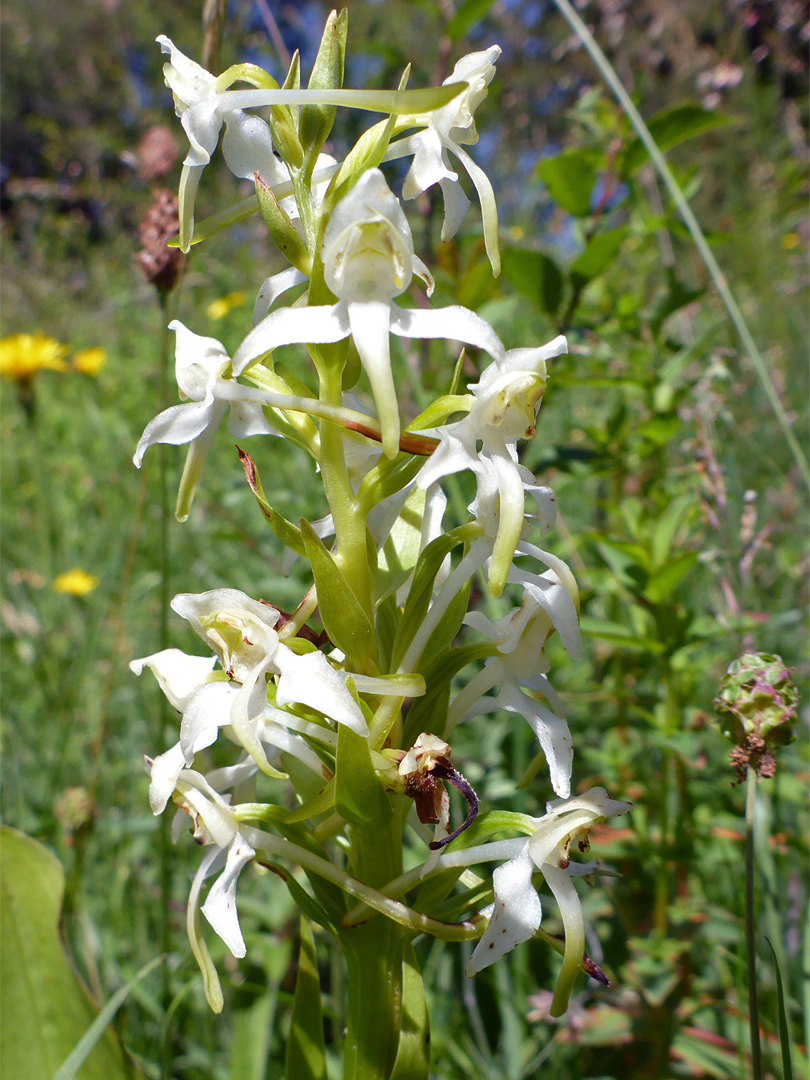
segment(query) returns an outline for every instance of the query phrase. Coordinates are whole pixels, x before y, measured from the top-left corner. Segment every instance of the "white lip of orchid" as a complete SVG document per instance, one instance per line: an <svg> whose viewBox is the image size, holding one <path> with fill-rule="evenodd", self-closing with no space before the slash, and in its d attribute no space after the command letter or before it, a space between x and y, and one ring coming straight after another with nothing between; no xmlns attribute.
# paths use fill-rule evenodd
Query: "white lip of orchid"
<svg viewBox="0 0 810 1080"><path fill-rule="evenodd" d="M259 603L237 589L218 589L196 594L178 594L171 602L172 609L190 622L193 628L212 648L231 677L242 682L262 659L273 653L278 646L278 636L274 628L280 616L278 609Z"/></svg>

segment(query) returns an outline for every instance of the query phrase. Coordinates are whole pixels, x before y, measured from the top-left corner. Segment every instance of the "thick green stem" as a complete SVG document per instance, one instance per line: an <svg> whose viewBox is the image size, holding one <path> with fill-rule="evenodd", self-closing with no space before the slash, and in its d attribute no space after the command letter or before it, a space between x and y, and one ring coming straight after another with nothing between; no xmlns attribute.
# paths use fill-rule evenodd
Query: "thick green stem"
<svg viewBox="0 0 810 1080"><path fill-rule="evenodd" d="M746 880L745 903L745 941L749 1003L749 1018L753 1080L761 1080L762 1070L758 1007L756 963L755 907L754 884L754 833L757 780L756 772L749 768L747 772L746 805Z"/></svg>

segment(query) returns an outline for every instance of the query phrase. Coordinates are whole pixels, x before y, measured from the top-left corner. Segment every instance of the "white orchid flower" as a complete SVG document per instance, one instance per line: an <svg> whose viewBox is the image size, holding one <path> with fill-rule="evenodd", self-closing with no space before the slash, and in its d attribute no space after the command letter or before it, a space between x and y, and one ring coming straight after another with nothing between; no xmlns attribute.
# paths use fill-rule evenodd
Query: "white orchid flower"
<svg viewBox="0 0 810 1080"><path fill-rule="evenodd" d="M339 675L320 651L300 655L280 641L274 628L279 616L278 610L256 601L235 589L218 589L198 594L179 594L172 600L171 607L186 620L216 654L229 677L242 685L230 711L230 724L238 741L255 759L264 772L270 769L256 727L256 720L268 711L266 674L278 676L275 702L277 706L296 703L309 706L337 723L344 723L363 737L369 732L362 711Z"/></svg>
<svg viewBox="0 0 810 1080"><path fill-rule="evenodd" d="M516 445L519 438L532 439L536 434L536 415L546 384L546 361L567 351L566 338L559 336L543 347L514 349L485 369L478 382L469 387L474 399L469 412L461 421L439 428L435 433L441 443L419 472L417 484L425 489L446 476L468 468L477 475L478 495L471 509L479 520L487 520L487 533L492 532L493 546L489 581L494 596L501 592L525 524L525 493L530 493L535 498L544 532L553 524L553 494L549 489L535 484L533 475L517 461Z"/></svg>
<svg viewBox="0 0 810 1080"><path fill-rule="evenodd" d="M570 625L573 605L570 595L552 572L539 576L547 586L542 605L531 594L525 593L521 607L494 622L478 611L471 613L463 620L498 644L498 655L487 660L483 668L457 696L449 712L448 733L459 720L504 710L524 716L537 737L546 759L554 792L563 799L569 796L573 757L573 744L561 700L545 675L549 666L543 648L557 621L563 626ZM534 697L523 694L523 689L539 691L552 708L545 706ZM489 690L500 683L500 689L496 696L485 696ZM576 611L572 622L576 626Z"/></svg>
<svg viewBox="0 0 810 1080"><path fill-rule="evenodd" d="M241 958L247 953L240 925L236 901L236 887L241 870L255 857L255 851L242 832L229 804L202 775L191 770L183 770L178 777L175 802L192 817L194 838L199 843L210 847L192 881L187 910L187 927L192 950L202 972L207 1000L213 1011L221 1012L223 1001L219 981L199 925L199 910L203 913L212 928L224 942L234 957ZM205 880L221 869L221 873L209 890L207 897L200 910L199 898Z"/></svg>
<svg viewBox="0 0 810 1080"><path fill-rule="evenodd" d="M500 272L497 207L491 183L483 171L462 148L462 144L473 145L479 138L475 125L475 112L487 95L501 49L496 45L486 50L470 54L459 60L446 83L467 82L467 90L447 105L434 111L425 130L391 144L386 154L386 161L413 154L413 161L403 186L403 198L411 199L438 183L443 193L445 213L441 237L446 242L456 234L469 208L469 203L447 154L452 153L463 165L474 185L480 200L486 249L495 275Z"/></svg>
<svg viewBox="0 0 810 1080"><path fill-rule="evenodd" d="M238 178L253 179L256 172L271 186L289 179L289 175L282 163L274 154L271 132L267 124L258 117L229 106L220 80L181 52L165 34L156 39L170 59L163 69L166 84L172 90L176 112L189 139L189 151L184 161L179 190L180 249L189 251L193 230L193 206L202 171L216 148L222 126L226 125L222 148L227 166Z"/></svg>
<svg viewBox="0 0 810 1080"><path fill-rule="evenodd" d="M167 649L151 656L132 661L129 666L137 676L149 667L169 701L182 714L179 742L147 763L150 776L150 805L154 814L160 814L173 794L180 772L191 766L197 753L212 745L223 728L239 743L231 722L231 712L239 694L239 684L228 679L224 673L213 673L216 657L189 656L178 649ZM328 771L306 741L294 732L302 729L323 738L332 734L275 706L265 704L264 709L253 721L251 725L266 754L269 748L296 756L322 779ZM287 775L271 767L272 774L281 777ZM259 768L254 762L253 772Z"/></svg>
<svg viewBox="0 0 810 1080"><path fill-rule="evenodd" d="M414 253L410 229L399 205L378 169L368 170L335 209L324 233L323 258L326 284L338 298L336 305L281 309L268 315L250 332L234 354L234 374L239 375L257 358L285 344L331 344L352 335L370 382L382 429L383 449L389 458L398 452L400 426L397 399L390 362L389 333L412 338L444 338L484 349L495 359L504 356L504 348L491 326L474 312L456 305L437 310L400 309L393 301L410 285L414 272L430 281L427 271Z"/></svg>
<svg viewBox="0 0 810 1080"><path fill-rule="evenodd" d="M571 878L591 873L599 869L598 863L584 864L572 863L569 856L572 845L581 851L587 850L587 833L593 825L608 818L629 812L631 803L611 799L603 788L596 787L579 796L548 802L544 816L536 821L535 832L525 839L507 840L449 853L442 857L438 867L460 866L491 859L508 859L493 873L494 904L490 921L466 968L467 976L471 977L535 934L541 923L542 905L532 881L534 870L540 871L557 901L563 923L565 939L564 959L556 990L554 1015L560 1015L584 956L585 928L581 904Z"/></svg>
<svg viewBox="0 0 810 1080"><path fill-rule="evenodd" d="M146 449L154 443L166 443L174 445L190 444L178 494L176 517L182 521L188 517L196 488L219 425L230 407L229 430L236 438L245 438L259 434L277 434L264 416L262 405L268 401L267 394L254 388L241 385L234 378L225 377L232 363L223 345L215 339L198 335L189 330L177 319L168 327L176 332L176 354L175 373L181 396L188 398L189 402L168 408L150 421L139 440L133 460L136 466L140 468Z"/></svg>

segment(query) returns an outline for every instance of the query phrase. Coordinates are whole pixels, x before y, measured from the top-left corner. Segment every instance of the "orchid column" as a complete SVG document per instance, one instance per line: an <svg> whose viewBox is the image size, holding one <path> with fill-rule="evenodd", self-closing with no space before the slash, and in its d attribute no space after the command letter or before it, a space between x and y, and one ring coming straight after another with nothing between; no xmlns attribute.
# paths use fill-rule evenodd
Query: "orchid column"
<svg viewBox="0 0 810 1080"><path fill-rule="evenodd" d="M154 442L189 445L176 516L186 519L222 419L240 440L271 437L266 455L239 450L248 485L288 558L305 560L309 583L292 615L232 588L178 595L171 606L202 638L209 655L189 656L173 648L133 662L136 675L149 667L181 717L178 743L147 763L153 812L175 803L180 821L190 814L194 839L208 848L190 890L187 924L211 1008L220 1012L225 1001L199 913L237 958L249 947L236 909L237 881L254 860L278 868L302 914L302 952L311 957L313 929L340 942L348 972L344 1077L351 1080L429 1076L428 1016L413 940L424 933L450 941L481 939L468 970L471 976L529 937L541 936L564 956L554 1006L562 1013L578 972L601 975L584 953L584 922L573 878L600 872L600 864L572 862L571 845L584 851L589 826L629 808L597 788L572 797L573 743L561 701L547 677L546 641L556 632L571 656L579 655L579 593L566 563L530 540L554 527L554 495L519 462L519 442L533 437L547 377L546 363L567 350L565 339L508 351L488 322L463 306L432 307L433 277L416 253L407 216L381 167L412 154L404 196L442 184L447 237L458 229L469 204L446 154L461 160L480 197L487 251L497 271L497 216L490 182L461 145L476 142L474 115L493 76L498 47L462 59L447 84L430 90L386 92L342 90L347 18L332 13L306 90L295 57L282 87L254 65L239 65L214 78L160 37L171 60L164 70L191 147L183 170L180 245L184 248L259 210L289 266L260 285L253 324L233 354L175 321L178 387L187 400L150 421L136 447L136 465ZM536 818L504 811L479 813L478 796L453 763L450 739L455 724L500 710L526 717L548 766L546 814ZM320 479L330 514L318 522L287 520L276 510L259 474L287 442L307 452ZM444 340L448 389L418 417L404 417L392 365L392 337ZM193 204L204 166L213 159L222 127L224 161L236 176L254 180L257 196L193 226ZM307 1015L307 1054L324 1057L318 1000L300 979L288 1051L288 1077L301 1077L296 1023ZM339 105L384 112L340 161L323 153ZM467 520L445 529L443 481L463 469L473 472L478 490ZM478 574L504 607L497 622L468 609L471 579ZM541 879L557 901L566 934L562 943L541 930ZM205 773L206 750L223 738L234 746L231 764ZM466 393L460 386L459 342L483 367ZM473 865L503 860L484 899ZM460 791L468 808L462 821L451 821L448 785ZM285 798L262 798L267 776L288 782ZM297 367L275 362L281 346L297 346ZM415 308L404 301L416 278L426 287ZM282 888L276 876L248 886ZM294 287L305 290L290 306L282 303ZM248 110L270 108L266 122ZM255 89L229 90L240 79Z"/></svg>

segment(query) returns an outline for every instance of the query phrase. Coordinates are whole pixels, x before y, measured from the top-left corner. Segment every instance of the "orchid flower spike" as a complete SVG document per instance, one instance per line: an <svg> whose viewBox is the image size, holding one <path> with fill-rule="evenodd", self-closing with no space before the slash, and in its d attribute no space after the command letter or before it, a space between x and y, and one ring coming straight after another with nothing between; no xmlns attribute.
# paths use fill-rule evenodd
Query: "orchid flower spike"
<svg viewBox="0 0 810 1080"><path fill-rule="evenodd" d="M188 517L196 488L217 430L229 406L231 410L228 426L231 434L240 439L260 434L277 434L263 415L262 404L268 397L257 389L241 385L228 375L232 362L222 343L212 338L199 336L186 328L181 322L174 320L168 327L176 332L176 377L181 396L191 399L188 403L170 407L150 421L139 440L133 460L140 468L146 449L154 443L190 444L178 494L176 516L181 522Z"/></svg>
<svg viewBox="0 0 810 1080"><path fill-rule="evenodd" d="M470 54L459 60L445 84L465 82L468 89L449 104L432 112L426 129L390 145L386 157L386 161L413 154L413 161L403 186L403 198L411 199L438 183L443 193L445 214L441 237L445 241L452 239L460 227L470 205L447 155L451 153L462 163L475 187L481 203L485 245L495 276L500 272L497 207L491 183L483 171L462 148L462 144L473 145L479 138L475 125L475 112L487 95L501 49L494 44L487 50Z"/></svg>
<svg viewBox="0 0 810 1080"><path fill-rule="evenodd" d="M484 349L496 360L504 355L504 347L487 321L464 307L452 306L436 310L402 309L392 301L408 288L414 274L423 277L432 292L432 278L414 252L410 229L399 204L378 168L365 171L352 190L338 203L324 233L323 254L325 282L339 299L334 306L286 308L269 313L248 335L234 354L234 374L239 375L255 360L277 347L295 343L318 344L337 342L352 335L369 378L382 429L384 454L392 459L399 450L400 424L396 391L391 370L389 334L414 338L444 338Z"/></svg>

